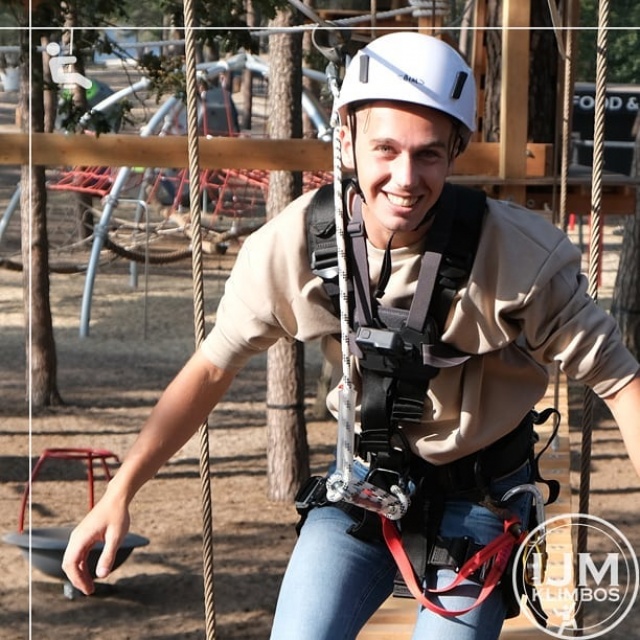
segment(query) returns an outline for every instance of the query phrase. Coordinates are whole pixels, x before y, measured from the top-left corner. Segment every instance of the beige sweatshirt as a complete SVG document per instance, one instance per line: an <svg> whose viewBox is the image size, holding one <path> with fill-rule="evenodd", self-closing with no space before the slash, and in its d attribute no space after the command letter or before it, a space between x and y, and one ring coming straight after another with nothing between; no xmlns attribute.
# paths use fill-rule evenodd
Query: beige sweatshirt
<svg viewBox="0 0 640 640"><path fill-rule="evenodd" d="M467 286L460 291L450 313L442 340L473 356L464 365L442 370L430 383L422 425L404 426L415 452L434 463L444 463L476 451L509 432L543 396L548 384L547 366L556 360L567 375L590 386L602 397L621 389L638 371L639 365L622 343L615 321L586 294L586 280L580 272L580 254L565 235L537 214L511 204L490 199L476 258ZM207 358L223 369L239 370L253 354L263 351L283 336L304 342L319 339L337 377L341 375L340 344L334 337L340 329L320 279L311 273L307 254L304 210L313 193L307 193L289 205L281 214L247 238L239 254L218 309L216 323L201 347ZM421 256L421 245L392 250L392 275L381 303L408 309L415 289ZM384 251L368 246L371 281L377 283ZM337 384L328 397L328 408L337 416ZM353 362L354 381L358 387L357 363Z"/></svg>

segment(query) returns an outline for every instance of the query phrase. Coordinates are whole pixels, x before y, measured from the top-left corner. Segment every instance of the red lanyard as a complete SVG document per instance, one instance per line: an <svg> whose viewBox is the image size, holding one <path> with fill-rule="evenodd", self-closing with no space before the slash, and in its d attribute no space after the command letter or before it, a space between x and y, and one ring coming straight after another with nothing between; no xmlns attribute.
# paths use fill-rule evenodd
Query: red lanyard
<svg viewBox="0 0 640 640"><path fill-rule="evenodd" d="M500 580L506 568L512 551L515 545L520 543L524 536L520 531L520 520L514 517L504 521L504 532L466 561L450 584L440 589L428 589L424 591L419 583L410 560L403 546L401 536L395 522L381 515L384 539L410 592L421 605L434 612L446 616L460 616L470 611L481 603L488 597ZM467 608L459 610L448 610L436 604L428 598L428 594L445 594L450 592L458 586L467 578L488 562L491 564L477 599L472 605Z"/></svg>

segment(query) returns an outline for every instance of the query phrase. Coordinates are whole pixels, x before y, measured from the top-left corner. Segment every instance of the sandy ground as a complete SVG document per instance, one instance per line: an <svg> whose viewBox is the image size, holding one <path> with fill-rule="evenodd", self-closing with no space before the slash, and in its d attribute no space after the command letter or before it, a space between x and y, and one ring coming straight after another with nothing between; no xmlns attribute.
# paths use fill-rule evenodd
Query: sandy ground
<svg viewBox="0 0 640 640"><path fill-rule="evenodd" d="M51 293L59 367L59 386L66 405L31 416L25 398L25 324L21 273L5 270L0 273L0 535L17 530L20 501L31 465L46 447L102 447L122 457L160 392L193 350L192 284L188 262L149 268L147 284L142 274L137 288L131 288L127 262L117 261L102 267L95 285L90 338L79 339L79 321L84 275L52 274ZM94 598L65 599L61 582L32 569L14 546L0 542L0 640L46 638L120 640L139 638L158 640L204 638L199 465L199 442L197 436L142 490L133 506L133 531L150 539L149 545L138 549L101 587ZM278 587L294 538L295 511L291 506L266 501L264 408L266 360L259 358L246 369L210 421L210 445L215 531L215 606L219 638L260 640L267 637ZM596 415L592 485L592 512L617 524L638 550L640 546L640 483L631 471L616 431L606 413ZM49 527L77 521L88 505L85 471L78 461L49 461L33 487L33 505L27 516L34 526ZM213 255L206 258L205 290L207 322L211 323L234 247L226 257ZM308 419L314 471L321 471L327 462L335 434L333 425ZM618 240L613 223L609 228L604 286L611 286L616 267L615 253ZM307 399L310 408L319 367L317 353L311 348L307 356ZM635 638L640 617L635 610L608 638ZM1 212L5 209L18 175L14 169L2 167ZM581 390L571 387L570 423L575 436L580 428ZM2 248L3 253L18 249L17 222L13 220ZM579 467L577 439L572 462L574 489Z"/></svg>
<svg viewBox="0 0 640 640"><path fill-rule="evenodd" d="M192 294L188 264L151 273L147 292L148 338L143 337L144 292L131 289L124 263L103 272L98 277L90 338L78 338L78 314L84 279L80 276L53 276L51 285L59 370L59 385L66 405L29 417L25 401L24 346L21 274L3 270L0 280L1 314L0 351L2 355L0 425L0 533L16 531L20 501L29 467L46 447L85 447L106 449L122 457L159 393L189 355L193 346ZM95 638L203 638L203 601L201 548L200 442L196 435L140 494L133 509L133 531L149 538L150 545L136 550L127 562L106 581L95 598L70 601L62 596L62 582L33 571L15 547L1 543L0 638L23 639L30 627L34 637ZM294 539L295 512L291 506L266 501L264 408L265 358L256 360L239 378L232 393L212 417L210 449L214 506L216 607L221 638L266 638L279 580ZM83 463L76 461L48 460L33 487L33 503L30 515L34 527L52 527L76 521L87 507L87 488ZM330 424L309 422L309 435L314 451L315 472L325 465L333 430ZM206 274L209 318L223 283L219 269ZM309 402L318 370L317 357L309 357ZM98 481L95 492L99 495L105 483Z"/></svg>

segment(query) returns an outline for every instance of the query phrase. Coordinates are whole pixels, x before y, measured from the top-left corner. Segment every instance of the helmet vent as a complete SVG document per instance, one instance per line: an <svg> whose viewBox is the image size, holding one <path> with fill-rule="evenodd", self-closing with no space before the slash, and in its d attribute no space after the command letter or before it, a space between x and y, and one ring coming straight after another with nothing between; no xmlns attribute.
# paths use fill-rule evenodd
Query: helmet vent
<svg viewBox="0 0 640 640"><path fill-rule="evenodd" d="M465 84L469 74L463 71L458 71L455 82L451 96L451 98L456 100L460 98Z"/></svg>
<svg viewBox="0 0 640 640"><path fill-rule="evenodd" d="M359 77L360 83L368 83L369 75L369 55L363 55L360 58Z"/></svg>

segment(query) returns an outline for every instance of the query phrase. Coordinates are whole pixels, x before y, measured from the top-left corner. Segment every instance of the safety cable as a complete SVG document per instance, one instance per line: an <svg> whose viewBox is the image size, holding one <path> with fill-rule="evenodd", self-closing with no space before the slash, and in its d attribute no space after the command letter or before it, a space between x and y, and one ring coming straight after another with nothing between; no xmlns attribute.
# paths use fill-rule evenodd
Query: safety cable
<svg viewBox="0 0 640 640"><path fill-rule="evenodd" d="M591 229L589 253L589 266L588 275L589 283L588 294L597 302L600 273L602 241L601 231L602 183L604 163L604 137L606 106L606 86L608 39L610 7L608 0L600 0L598 18L596 56L596 74L594 128L594 141L592 171L591 216ZM579 514L589 514L589 507L592 439L595 398L595 393L585 386L583 408L579 500ZM588 527L582 526L578 528L577 545L577 554L586 553L588 545ZM577 607L577 617L583 615L583 607ZM584 627L579 619L578 628Z"/></svg>

